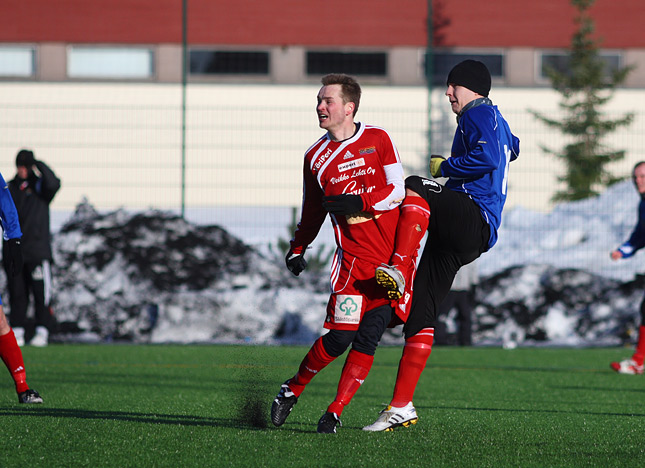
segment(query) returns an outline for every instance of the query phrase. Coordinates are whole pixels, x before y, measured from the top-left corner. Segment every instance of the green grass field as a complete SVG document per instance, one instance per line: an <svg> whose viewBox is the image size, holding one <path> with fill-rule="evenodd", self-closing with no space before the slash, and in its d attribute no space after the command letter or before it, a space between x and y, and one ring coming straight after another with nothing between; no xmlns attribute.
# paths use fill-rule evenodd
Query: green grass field
<svg viewBox="0 0 645 468"><path fill-rule="evenodd" d="M344 356L318 375L308 387L284 426L275 429L268 421L269 406L281 383L294 373L307 347L105 345L54 345L44 349L23 348L29 382L45 399L44 405L19 406L8 371L0 383L0 467L205 467L209 466L348 467L430 466L435 467L618 467L645 466L645 376L620 376L609 370L608 362L631 355L629 349L516 349L435 347L416 393L414 402L420 417L418 425L388 433L366 433L360 428L372 422L390 398L401 349L385 346L378 350L372 372L343 414L338 435L316 434L317 421L334 396Z"/></svg>

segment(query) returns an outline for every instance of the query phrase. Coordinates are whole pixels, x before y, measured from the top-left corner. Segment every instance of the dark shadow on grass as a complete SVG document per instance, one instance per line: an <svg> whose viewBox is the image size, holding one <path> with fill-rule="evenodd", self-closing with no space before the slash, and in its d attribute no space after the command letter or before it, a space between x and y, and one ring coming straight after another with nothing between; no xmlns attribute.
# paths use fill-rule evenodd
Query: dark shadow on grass
<svg viewBox="0 0 645 468"><path fill-rule="evenodd" d="M585 368L573 367L568 368L564 367L554 368L556 367L535 367L513 366L489 365L453 365L427 364L426 370L434 369L451 370L466 370L470 371L475 370L488 371L492 370L505 371L532 372L577 373L616 373L610 369Z"/></svg>
<svg viewBox="0 0 645 468"><path fill-rule="evenodd" d="M606 412L582 411L559 410L539 409L541 410L523 409L493 408L471 407L465 407L443 406L439 407L433 406L423 406L414 404L416 408L435 410L451 410L474 411L499 412L518 413L533 413L556 414L574 414L581 415L604 416L635 417L645 417L645 413L628 413Z"/></svg>
<svg viewBox="0 0 645 468"><path fill-rule="evenodd" d="M301 433L309 433L316 432L316 427L305 423L288 423L278 429L270 424L265 419L252 421L241 421L237 419L181 415L111 411L103 411L56 408L48 408L40 406L16 407L0 407L0 417L7 416L50 418L62 418L130 422L146 424L158 424L184 426L193 426L243 429L260 431L265 430L280 430Z"/></svg>
<svg viewBox="0 0 645 468"><path fill-rule="evenodd" d="M593 390L591 391L612 392L622 392L645 393L645 388L638 388L640 389L632 388L628 388L622 387L618 388L604 387L575 386L551 386L550 388L563 390L586 391Z"/></svg>
<svg viewBox="0 0 645 468"><path fill-rule="evenodd" d="M145 413L113 411L104 411L73 409L51 408L30 406L28 407L0 407L0 416L18 416L22 418L29 417L86 419L112 421L122 421L149 424L159 424L172 425L241 428L253 430L262 430L267 428L266 424L262 427L258 427L257 422L247 421L241 421L237 419L208 417L188 415L180 415Z"/></svg>

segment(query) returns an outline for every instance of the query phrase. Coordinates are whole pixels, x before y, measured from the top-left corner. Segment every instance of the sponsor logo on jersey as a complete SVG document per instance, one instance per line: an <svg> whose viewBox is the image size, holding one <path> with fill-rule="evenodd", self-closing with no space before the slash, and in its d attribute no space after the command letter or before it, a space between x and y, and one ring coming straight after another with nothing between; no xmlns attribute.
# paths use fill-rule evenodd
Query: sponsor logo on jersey
<svg viewBox="0 0 645 468"><path fill-rule="evenodd" d="M343 163L339 165L338 166L338 171L340 172L344 172L358 167L365 166L365 162L364 158L361 158L354 160Z"/></svg>
<svg viewBox="0 0 645 468"><path fill-rule="evenodd" d="M369 154L376 152L376 150L375 146L372 146L358 150L360 155Z"/></svg>
<svg viewBox="0 0 645 468"><path fill-rule="evenodd" d="M368 176L376 174L376 170L372 167L369 167L358 169L353 170L351 174L344 172L352 168L340 170L340 165L338 170L345 173L341 174L337 177L333 177L329 180L331 184L335 184L351 179L364 176ZM351 183L356 184L354 181ZM346 191L342 193L347 193ZM354 161L350 162L353 163Z"/></svg>
<svg viewBox="0 0 645 468"><path fill-rule="evenodd" d="M336 297L334 312L335 323L358 324L360 321L361 312L362 306L362 301L363 297L359 295L342 295L338 294Z"/></svg>
<svg viewBox="0 0 645 468"><path fill-rule="evenodd" d="M352 180L344 187L341 193L346 194L359 195L363 193L371 193L375 188L374 184L368 187L362 186L357 186L357 180Z"/></svg>
<svg viewBox="0 0 645 468"><path fill-rule="evenodd" d="M315 172L316 171L320 169L320 168L331 155L332 154L332 150L331 149L327 149L327 151L322 155L318 157L315 163L313 168Z"/></svg>
<svg viewBox="0 0 645 468"><path fill-rule="evenodd" d="M348 150L343 157L343 161L344 160L350 159L354 157L354 155Z"/></svg>

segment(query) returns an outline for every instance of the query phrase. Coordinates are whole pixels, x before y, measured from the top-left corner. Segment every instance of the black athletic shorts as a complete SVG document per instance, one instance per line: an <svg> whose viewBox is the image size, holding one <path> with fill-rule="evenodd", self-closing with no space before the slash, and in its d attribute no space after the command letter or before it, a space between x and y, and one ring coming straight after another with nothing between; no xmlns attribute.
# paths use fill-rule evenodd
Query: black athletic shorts
<svg viewBox="0 0 645 468"><path fill-rule="evenodd" d="M430 209L430 215L427 240L420 259L414 283L414 290L410 314L404 327L405 337L409 338L424 328L435 326L439 305L449 292L455 276L460 267L473 261L487 250L490 237L490 229L478 206L467 194L447 189L433 180L417 176L411 176L406 179L406 188L411 189L425 199Z"/></svg>

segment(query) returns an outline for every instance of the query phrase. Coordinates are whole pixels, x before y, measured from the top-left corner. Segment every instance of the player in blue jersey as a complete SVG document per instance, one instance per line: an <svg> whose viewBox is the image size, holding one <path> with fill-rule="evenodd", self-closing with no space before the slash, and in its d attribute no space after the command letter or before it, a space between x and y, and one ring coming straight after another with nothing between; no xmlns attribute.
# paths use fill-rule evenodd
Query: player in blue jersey
<svg viewBox="0 0 645 468"><path fill-rule="evenodd" d="M418 419L412 400L415 388L432 349L435 323L440 304L447 294L459 268L471 262L490 249L497 242L502 210L506 199L509 163L519 156L519 139L513 135L506 121L488 97L491 85L490 72L481 61L467 60L456 65L448 75L446 95L457 118L457 126L449 158L432 155L430 163L431 176L449 178L444 186L434 180L416 176L406 178L406 198L401 206L394 253L389 265L382 265L376 269L377 280L388 292L391 299L398 300L397 307L409 309L408 318L404 325L405 343L391 402L374 423L363 429L369 431L382 431L416 423ZM415 262L420 243L427 231L428 237L415 273ZM412 291L405 291L405 278L413 281Z"/></svg>
<svg viewBox="0 0 645 468"><path fill-rule="evenodd" d="M33 404L44 402L39 394L28 386L26 380L26 373L22 353L13 331L8 323L0 299L0 357L12 376L18 396L19 403ZM0 221L3 231L3 236L8 245L3 254L7 256L5 260L9 272L13 275L17 275L21 273L23 262L20 240L22 236L17 212L6 182L0 173Z"/></svg>
<svg viewBox="0 0 645 468"><path fill-rule="evenodd" d="M610 254L612 260L617 260L631 257L639 250L645 247L645 161L641 161L634 166L632 175L635 186L641 198L638 208L638 221L633 231L628 240ZM619 362L613 362L609 365L618 373L635 375L644 373L645 364L645 296L640 304L641 322L639 327L638 340L634 353L632 357Z"/></svg>

